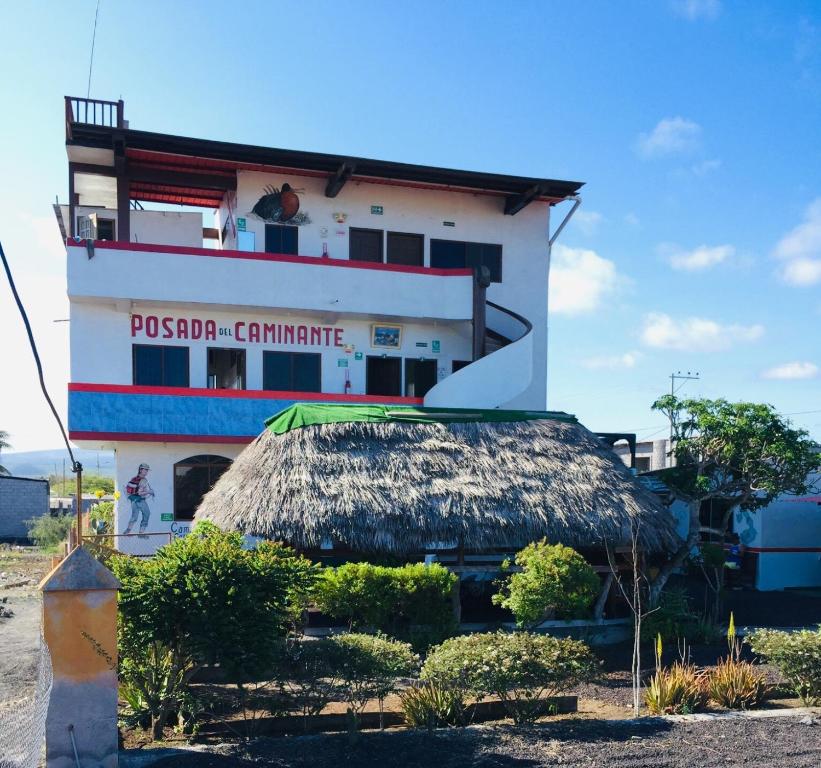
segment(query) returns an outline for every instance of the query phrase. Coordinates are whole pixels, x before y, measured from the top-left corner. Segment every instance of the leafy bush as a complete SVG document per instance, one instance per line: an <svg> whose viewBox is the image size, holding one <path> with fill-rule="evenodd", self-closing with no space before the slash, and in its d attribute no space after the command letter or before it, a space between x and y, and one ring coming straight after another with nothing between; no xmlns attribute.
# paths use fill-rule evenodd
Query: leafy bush
<svg viewBox="0 0 821 768"><path fill-rule="evenodd" d="M578 618L586 615L601 588L600 580L590 565L573 549L560 544L552 545L543 540L529 545L515 555L515 562L523 570L512 574L493 598L493 602L510 610L514 615L519 626L536 626L552 614L559 618ZM510 567L507 561L503 567Z"/></svg>
<svg viewBox="0 0 821 768"><path fill-rule="evenodd" d="M89 527L94 534L110 534L114 533L114 502L110 501L98 503L91 508L88 515L89 521Z"/></svg>
<svg viewBox="0 0 821 768"><path fill-rule="evenodd" d="M804 630L796 632L787 632L765 629L759 630L749 636L747 640L754 652L762 656L777 667L794 691L806 706L821 706L821 626L817 631Z"/></svg>
<svg viewBox="0 0 821 768"><path fill-rule="evenodd" d="M349 633L331 637L329 641L335 648L334 654L337 661L344 694L352 713L354 726L358 726L358 718L368 701L373 698L378 698L381 729L384 725L383 706L385 697L396 690L397 678L411 676L418 666L419 659L413 652L410 645L381 635Z"/></svg>
<svg viewBox="0 0 821 768"><path fill-rule="evenodd" d="M497 696L516 724L534 721L544 711L547 704L545 697L555 696L579 682L591 679L597 668L597 664L589 648L580 641L524 632L508 633L500 631L493 633L474 634L452 638L431 650L422 668L422 678L461 692L462 697L472 696L480 699L488 695Z"/></svg>
<svg viewBox="0 0 821 768"><path fill-rule="evenodd" d="M406 722L410 727L431 729L442 726L462 726L466 724L466 712L464 699L459 689L431 681L411 686L400 695L403 714Z"/></svg>
<svg viewBox="0 0 821 768"><path fill-rule="evenodd" d="M655 714L688 714L698 712L706 706L708 699L708 694L705 675L697 670L692 664L677 662L666 669L658 666L645 691L645 702L649 710Z"/></svg>
<svg viewBox="0 0 821 768"><path fill-rule="evenodd" d="M319 583L316 598L317 608L335 618L345 620L351 629L375 630L410 642L420 650L449 636L456 629L452 605L452 593L458 578L439 564L410 564L399 567L387 567L364 563L347 563L334 569L325 569Z"/></svg>
<svg viewBox="0 0 821 768"><path fill-rule="evenodd" d="M329 702L339 693L341 685L340 676L342 665L345 654L340 644L329 639L307 640L288 639L282 645L278 668L280 686L302 713L304 728L307 732L312 717L320 713Z"/></svg>
<svg viewBox="0 0 821 768"><path fill-rule="evenodd" d="M54 516L47 514L26 521L29 538L40 548L46 551L54 550L67 540L70 530L76 519L72 513Z"/></svg>
<svg viewBox="0 0 821 768"><path fill-rule="evenodd" d="M723 630L713 622L701 616L692 609L691 601L684 589L668 589L662 593L658 607L649 613L642 621L642 639L656 638L659 634L664 641L673 641L683 639L698 643L716 643L723 637Z"/></svg>
<svg viewBox="0 0 821 768"><path fill-rule="evenodd" d="M149 705L154 735L160 739L168 714L183 702L190 677L204 664L219 664L231 680L239 684L242 680L271 671L275 660L277 637L284 637L317 575L315 566L283 545L264 542L255 550L244 550L241 534L224 533L211 524L198 524L192 533L161 548L151 560L116 555L109 566L120 581L118 640L121 681L140 692Z"/></svg>
<svg viewBox="0 0 821 768"><path fill-rule="evenodd" d="M749 662L731 656L719 662L717 666L708 673L707 684L710 698L718 704L730 709L751 709L760 706L766 697L767 689L764 675L756 671L754 666Z"/></svg>

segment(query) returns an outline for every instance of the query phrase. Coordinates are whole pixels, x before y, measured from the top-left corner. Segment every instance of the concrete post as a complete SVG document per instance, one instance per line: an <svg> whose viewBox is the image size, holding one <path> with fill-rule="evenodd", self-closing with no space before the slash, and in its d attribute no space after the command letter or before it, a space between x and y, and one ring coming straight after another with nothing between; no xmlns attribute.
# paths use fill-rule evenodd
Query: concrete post
<svg viewBox="0 0 821 768"><path fill-rule="evenodd" d="M77 547L50 572L40 584L43 595L43 634L51 654L53 670L53 686L46 724L47 768L76 768L75 747L81 765L97 768L116 768L118 762L116 642L117 594L120 584L114 576L82 547Z"/></svg>

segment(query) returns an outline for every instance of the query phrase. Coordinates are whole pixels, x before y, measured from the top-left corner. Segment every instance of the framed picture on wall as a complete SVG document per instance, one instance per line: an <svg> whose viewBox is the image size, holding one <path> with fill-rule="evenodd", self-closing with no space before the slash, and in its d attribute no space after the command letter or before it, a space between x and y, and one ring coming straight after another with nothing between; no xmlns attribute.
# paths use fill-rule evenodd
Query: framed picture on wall
<svg viewBox="0 0 821 768"><path fill-rule="evenodd" d="M402 326L390 324L373 324L371 327L371 345L374 348L387 349L401 349Z"/></svg>

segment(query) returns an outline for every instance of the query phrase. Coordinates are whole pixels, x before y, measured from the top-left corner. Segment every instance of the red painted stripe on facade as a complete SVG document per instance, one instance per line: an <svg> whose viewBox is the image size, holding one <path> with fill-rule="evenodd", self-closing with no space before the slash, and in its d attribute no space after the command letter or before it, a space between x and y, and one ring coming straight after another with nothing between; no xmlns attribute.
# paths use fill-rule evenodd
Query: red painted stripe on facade
<svg viewBox="0 0 821 768"><path fill-rule="evenodd" d="M821 547L747 547L745 551L753 553L762 553L766 554L773 553L821 553Z"/></svg>
<svg viewBox="0 0 821 768"><path fill-rule="evenodd" d="M80 440L99 440L128 442L189 443L226 444L247 444L253 441L257 436L230 436L167 434L145 433L99 432L87 431L69 431L69 439L73 441Z"/></svg>
<svg viewBox="0 0 821 768"><path fill-rule="evenodd" d="M446 269L390 264L383 264L340 259L269 253L208 249L184 246L177 246L111 241L94 241L94 248L110 250L166 253L171 254L204 256L218 258L229 258L299 264L359 269L449 277L457 276L461 277L472 276L472 269ZM79 242L67 237L65 246L84 247L84 241Z"/></svg>
<svg viewBox="0 0 821 768"><path fill-rule="evenodd" d="M423 405L423 398L411 397L392 397L372 395L281 391L213 389L132 385L125 385L72 382L67 385L70 392L85 392L142 395L160 395L206 397L239 399L289 400L365 404L408 405Z"/></svg>

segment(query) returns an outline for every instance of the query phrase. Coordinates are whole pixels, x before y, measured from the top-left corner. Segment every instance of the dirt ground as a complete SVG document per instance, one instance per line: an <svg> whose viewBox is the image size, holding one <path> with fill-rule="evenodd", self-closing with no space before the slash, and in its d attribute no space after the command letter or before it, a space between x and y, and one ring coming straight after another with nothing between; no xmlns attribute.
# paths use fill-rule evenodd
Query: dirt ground
<svg viewBox="0 0 821 768"><path fill-rule="evenodd" d="M32 687L37 677L37 655L42 618L41 597L37 586L50 567L50 557L42 554L34 548L0 545L0 703L20 698Z"/></svg>
<svg viewBox="0 0 821 768"><path fill-rule="evenodd" d="M622 768L717 768L736 765L777 766L785 768L817 768L821 763L821 721L794 717L758 719L740 719L703 722L674 723L661 719L615 722L564 720L521 729L504 726L443 730L430 735L425 732L396 730L386 733L361 733L357 745L350 745L346 735L302 737L286 739L261 739L246 747L234 745L209 748L207 752L170 754L151 765L155 768L246 768L270 766L278 768L338 768L349 765L358 768L430 768L525 768L560 765L570 768L613 765ZM122 768L149 764L143 756L121 753Z"/></svg>

